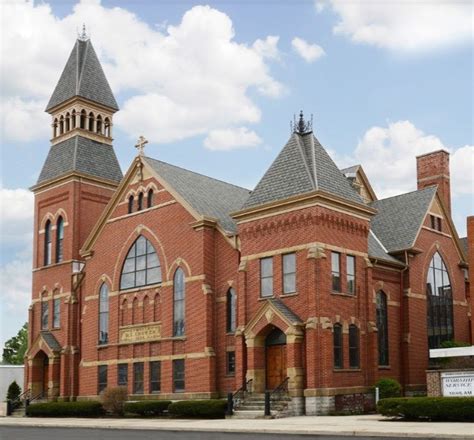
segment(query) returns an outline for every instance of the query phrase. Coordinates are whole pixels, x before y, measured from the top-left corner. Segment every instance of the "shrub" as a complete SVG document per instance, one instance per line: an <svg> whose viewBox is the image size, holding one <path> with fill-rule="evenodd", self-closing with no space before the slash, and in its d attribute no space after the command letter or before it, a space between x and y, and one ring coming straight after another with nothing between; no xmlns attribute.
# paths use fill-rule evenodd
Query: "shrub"
<svg viewBox="0 0 474 440"><path fill-rule="evenodd" d="M53 402L30 404L27 408L27 415L31 417L98 417L104 415L104 410L101 403L96 401L80 401L78 402Z"/></svg>
<svg viewBox="0 0 474 440"><path fill-rule="evenodd" d="M126 387L116 387L112 388L106 388L102 395L102 404L104 409L108 412L114 415L118 416L122 416L124 412L124 405L128 398L128 393Z"/></svg>
<svg viewBox="0 0 474 440"><path fill-rule="evenodd" d="M394 379L390 378L380 379L374 386L379 388L379 398L381 399L397 397L401 396L401 386L399 382Z"/></svg>
<svg viewBox="0 0 474 440"><path fill-rule="evenodd" d="M379 401L377 407L378 412L383 415L393 417L402 417L409 420L414 420L429 419L433 421L445 421L474 422L474 398L470 397L414 397L412 398L394 398L384 399Z"/></svg>
<svg viewBox="0 0 474 440"><path fill-rule="evenodd" d="M135 414L146 417L147 416L157 416L162 415L164 411L166 411L171 403L171 401L165 400L149 400L145 401L131 402L126 402L124 406L124 412L129 413Z"/></svg>
<svg viewBox="0 0 474 440"><path fill-rule="evenodd" d="M202 418L210 419L225 418L227 403L225 400L191 400L187 401L180 401L172 403L168 408L169 413L175 416L179 417Z"/></svg>
<svg viewBox="0 0 474 440"><path fill-rule="evenodd" d="M12 401L17 400L21 394L21 387L18 385L16 381L13 381L9 386L7 392L6 399Z"/></svg>

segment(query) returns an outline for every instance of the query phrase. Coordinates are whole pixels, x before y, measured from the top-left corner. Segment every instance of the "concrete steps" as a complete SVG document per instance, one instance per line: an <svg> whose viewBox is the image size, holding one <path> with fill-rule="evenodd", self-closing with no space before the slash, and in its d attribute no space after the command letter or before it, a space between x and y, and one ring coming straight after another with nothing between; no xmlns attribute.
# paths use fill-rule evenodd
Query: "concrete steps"
<svg viewBox="0 0 474 440"><path fill-rule="evenodd" d="M236 408L231 418L240 419L255 419L264 418L265 402L264 394L253 394L246 397L243 403ZM285 411L292 398L286 396L281 398L277 401L273 401L271 404L271 418L275 418L285 416Z"/></svg>

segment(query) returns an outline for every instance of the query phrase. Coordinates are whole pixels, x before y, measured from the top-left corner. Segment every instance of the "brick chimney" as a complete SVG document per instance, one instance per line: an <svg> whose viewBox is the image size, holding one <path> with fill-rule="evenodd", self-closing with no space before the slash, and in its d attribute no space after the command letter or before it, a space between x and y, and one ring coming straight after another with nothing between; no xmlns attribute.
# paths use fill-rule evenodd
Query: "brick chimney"
<svg viewBox="0 0 474 440"><path fill-rule="evenodd" d="M417 186L419 190L429 186L438 185L438 193L450 215L451 213L450 177L449 162L449 153L444 150L440 150L417 156Z"/></svg>

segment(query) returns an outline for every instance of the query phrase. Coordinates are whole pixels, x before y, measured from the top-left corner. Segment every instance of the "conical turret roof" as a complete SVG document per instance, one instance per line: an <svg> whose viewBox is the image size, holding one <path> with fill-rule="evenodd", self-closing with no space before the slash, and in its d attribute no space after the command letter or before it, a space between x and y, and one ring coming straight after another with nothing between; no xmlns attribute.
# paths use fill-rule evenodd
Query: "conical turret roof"
<svg viewBox="0 0 474 440"><path fill-rule="evenodd" d="M64 69L53 93L46 108L47 112L58 105L75 96L79 96L110 108L114 110L118 110L118 106L95 51L90 40L78 39L75 44Z"/></svg>

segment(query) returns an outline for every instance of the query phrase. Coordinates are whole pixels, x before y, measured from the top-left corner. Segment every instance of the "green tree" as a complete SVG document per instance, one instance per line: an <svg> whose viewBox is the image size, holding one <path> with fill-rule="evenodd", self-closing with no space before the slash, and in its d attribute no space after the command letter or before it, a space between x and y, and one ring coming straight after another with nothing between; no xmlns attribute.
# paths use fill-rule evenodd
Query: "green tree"
<svg viewBox="0 0 474 440"><path fill-rule="evenodd" d="M28 343L28 335L27 324L26 322L15 336L6 341L3 350L2 363L6 364L19 365L24 364L24 357L27 349Z"/></svg>
<svg viewBox="0 0 474 440"><path fill-rule="evenodd" d="M9 385L7 392L7 397L6 395L7 400L16 400L21 394L21 387L16 383L18 382L14 381Z"/></svg>

